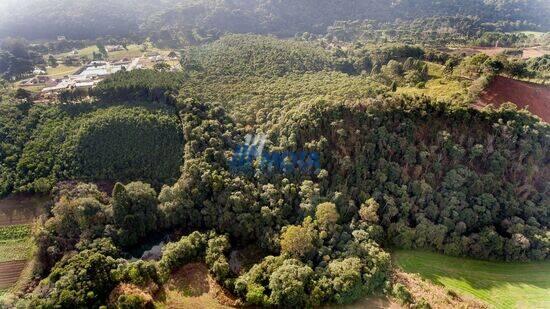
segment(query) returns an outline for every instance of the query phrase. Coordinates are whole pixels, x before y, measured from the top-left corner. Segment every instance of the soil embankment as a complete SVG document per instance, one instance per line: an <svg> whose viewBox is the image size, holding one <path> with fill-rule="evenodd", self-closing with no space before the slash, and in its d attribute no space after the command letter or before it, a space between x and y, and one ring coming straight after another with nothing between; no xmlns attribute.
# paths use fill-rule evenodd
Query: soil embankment
<svg viewBox="0 0 550 309"><path fill-rule="evenodd" d="M44 213L44 207L51 199L47 196L41 196L25 194L15 195L0 199L0 226L30 224L39 216Z"/></svg>
<svg viewBox="0 0 550 309"><path fill-rule="evenodd" d="M506 102L511 102L515 104L520 108L526 108L532 113L540 117L546 122L550 122L550 87L543 85L525 82L516 80L501 76L496 76L491 83L481 94L475 106L479 108L491 104L497 107Z"/></svg>

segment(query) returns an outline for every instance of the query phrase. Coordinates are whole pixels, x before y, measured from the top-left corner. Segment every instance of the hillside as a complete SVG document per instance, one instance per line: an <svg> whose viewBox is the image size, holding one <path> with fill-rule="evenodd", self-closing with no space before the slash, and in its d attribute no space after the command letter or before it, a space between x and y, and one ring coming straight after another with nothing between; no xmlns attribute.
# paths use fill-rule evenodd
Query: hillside
<svg viewBox="0 0 550 309"><path fill-rule="evenodd" d="M488 87L483 91L476 105L478 107L483 107L489 104L498 107L507 102L511 102L515 104L520 108L525 108L534 114L540 117L546 122L550 122L550 89L548 86L520 81L501 76L496 76Z"/></svg>
<svg viewBox="0 0 550 309"><path fill-rule="evenodd" d="M38 105L30 106L26 104L0 104L0 136L3 142L0 146L0 169L2 173L0 177L0 197L13 192L37 192L48 193L58 181L80 179L80 180L147 179L152 182L162 183L178 178L183 143L177 118L169 108L164 107L144 106L140 107L136 103L129 106L108 106L101 108L87 104L62 105L49 107Z"/></svg>
<svg viewBox="0 0 550 309"><path fill-rule="evenodd" d="M397 266L406 272L420 274L423 278L440 285L455 292L475 297L497 308L545 308L548 299L547 294L550 287L550 263L546 262L533 264L521 263L507 263L450 257L422 251L398 251L393 254Z"/></svg>
<svg viewBox="0 0 550 309"><path fill-rule="evenodd" d="M159 1L148 0L144 1L130 0L117 1L99 0L70 1L64 0L34 0L25 2L7 1L1 11L10 12L10 18L0 19L0 37L12 36L21 36L29 39L54 38L58 35L64 35L72 39L94 39L101 36L128 36L134 34L152 34L154 40L165 43L179 41L198 42L227 32L236 33L268 33L291 37L296 33L306 32L321 33L336 21L347 20L377 19L383 21L392 21L398 18L405 19L434 16L451 16L459 14L466 16L479 16L483 22L507 21L512 23L527 21L547 29L550 25L547 18L550 8L545 0L520 1L486 1L478 0L465 2L452 0L440 1L395 1L391 2L350 0L328 1L299 0L285 1L252 0L224 1L197 0Z"/></svg>
<svg viewBox="0 0 550 309"><path fill-rule="evenodd" d="M546 269L550 255L550 126L547 120L550 55L524 59L521 48L549 43L550 34L518 32L527 29L546 29L546 3L538 0L407 1L219 0L99 1L35 0L21 5L7 24L22 35L56 37L61 29L84 40L58 39L31 42L17 38L3 40L0 48L0 145L0 198L0 206L7 210L0 223L0 266L0 308L213 308L231 306L274 308L323 308L327 306L386 306L410 308L485 308L490 306L536 305L550 301ZM492 56L463 49L498 44L508 48ZM50 5L39 20L27 28L29 14ZM531 106L543 119L515 107L503 100ZM54 80L42 74L64 75ZM96 73L65 76L78 71ZM481 108L492 101L497 107ZM519 79L541 82L537 86Z"/></svg>

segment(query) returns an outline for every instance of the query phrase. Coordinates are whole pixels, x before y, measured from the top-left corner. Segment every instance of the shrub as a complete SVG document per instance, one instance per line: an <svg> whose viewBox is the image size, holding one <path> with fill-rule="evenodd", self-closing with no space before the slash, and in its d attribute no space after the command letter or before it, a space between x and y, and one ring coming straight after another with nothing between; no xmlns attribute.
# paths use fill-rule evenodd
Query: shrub
<svg viewBox="0 0 550 309"><path fill-rule="evenodd" d="M177 268L189 263L200 260L204 256L207 244L207 236L198 232L193 232L192 234L183 237L177 242L167 244L163 250L163 255L158 264L163 279L167 279L169 274Z"/></svg>
<svg viewBox="0 0 550 309"><path fill-rule="evenodd" d="M411 294L405 286L399 283L395 283L392 289L392 295L398 299L403 305L410 304L414 301Z"/></svg>

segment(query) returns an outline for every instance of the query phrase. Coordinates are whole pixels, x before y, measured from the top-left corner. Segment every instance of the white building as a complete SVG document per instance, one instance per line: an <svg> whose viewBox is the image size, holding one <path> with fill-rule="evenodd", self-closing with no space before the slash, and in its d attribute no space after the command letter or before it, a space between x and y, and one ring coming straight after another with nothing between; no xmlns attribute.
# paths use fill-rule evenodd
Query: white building
<svg viewBox="0 0 550 309"><path fill-rule="evenodd" d="M123 70L132 70L136 68L139 60L139 58L137 58L132 61L122 61L114 63L110 63L105 61L92 61L78 74L69 76L61 81L55 86L45 88L41 91L44 93L58 93L64 90L73 89L90 89L92 88L108 76Z"/></svg>

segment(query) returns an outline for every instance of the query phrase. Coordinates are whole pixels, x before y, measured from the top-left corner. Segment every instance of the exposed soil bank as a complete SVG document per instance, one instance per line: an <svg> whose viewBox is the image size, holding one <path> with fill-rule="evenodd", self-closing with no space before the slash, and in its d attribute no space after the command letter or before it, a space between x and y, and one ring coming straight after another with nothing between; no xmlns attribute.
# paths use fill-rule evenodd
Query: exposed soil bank
<svg viewBox="0 0 550 309"><path fill-rule="evenodd" d="M488 87L482 93L475 107L482 107L492 103L496 108L506 102L511 102L522 108L526 108L532 113L540 117L546 122L550 122L550 87L543 85L525 82L516 80L501 76L496 76Z"/></svg>
<svg viewBox="0 0 550 309"><path fill-rule="evenodd" d="M51 201L48 196L27 194L16 194L18 195L13 195L0 200L0 226L27 224L33 223L34 219L44 213L45 206Z"/></svg>

